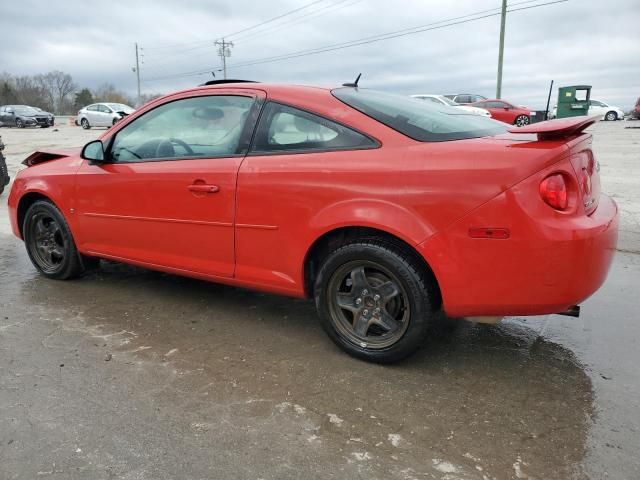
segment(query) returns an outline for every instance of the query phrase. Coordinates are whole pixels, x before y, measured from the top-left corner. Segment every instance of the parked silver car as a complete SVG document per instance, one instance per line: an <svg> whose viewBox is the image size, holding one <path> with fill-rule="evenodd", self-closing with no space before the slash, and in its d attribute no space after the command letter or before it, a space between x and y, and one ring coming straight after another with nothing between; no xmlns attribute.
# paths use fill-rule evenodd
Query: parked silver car
<svg viewBox="0 0 640 480"><path fill-rule="evenodd" d="M116 123L125 116L132 113L136 110L124 104L116 103L95 103L81 109L77 113L76 124L80 125L84 129L88 129L92 127L110 127Z"/></svg>

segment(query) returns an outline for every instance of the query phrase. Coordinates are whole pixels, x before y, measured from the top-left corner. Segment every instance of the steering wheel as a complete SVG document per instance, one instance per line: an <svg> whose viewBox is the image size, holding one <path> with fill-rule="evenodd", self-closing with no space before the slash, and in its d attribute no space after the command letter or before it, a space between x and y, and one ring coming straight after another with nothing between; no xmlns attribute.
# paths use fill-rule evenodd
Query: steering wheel
<svg viewBox="0 0 640 480"><path fill-rule="evenodd" d="M185 150L189 156L196 154L189 145L183 141L179 139L175 138L171 138L168 140L163 140L158 143L155 150L155 158L162 158L171 157L175 156L174 144L178 145L185 149Z"/></svg>

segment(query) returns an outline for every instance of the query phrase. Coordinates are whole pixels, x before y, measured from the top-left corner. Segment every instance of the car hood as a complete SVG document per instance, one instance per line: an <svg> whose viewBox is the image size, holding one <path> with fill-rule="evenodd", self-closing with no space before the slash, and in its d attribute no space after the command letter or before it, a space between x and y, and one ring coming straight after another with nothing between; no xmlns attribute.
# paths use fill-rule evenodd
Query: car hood
<svg viewBox="0 0 640 480"><path fill-rule="evenodd" d="M34 152L21 163L29 167L39 164L70 157L79 157L83 147L74 147L76 148L40 150Z"/></svg>

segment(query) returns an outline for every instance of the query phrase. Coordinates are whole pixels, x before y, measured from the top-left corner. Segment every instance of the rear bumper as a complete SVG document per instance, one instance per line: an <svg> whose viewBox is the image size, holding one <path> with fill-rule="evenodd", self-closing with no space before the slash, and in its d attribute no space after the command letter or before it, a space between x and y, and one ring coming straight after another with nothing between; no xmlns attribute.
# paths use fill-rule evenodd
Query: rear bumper
<svg viewBox="0 0 640 480"><path fill-rule="evenodd" d="M582 302L590 296L604 283L614 256L618 232L618 207L610 197L602 195L597 209L593 214L568 217L554 212L541 220L536 207L526 203L518 204L514 195L507 191L481 207L472 214L418 247L433 269L441 290L444 309L448 316L533 315L557 313ZM510 229L511 237L505 240L469 238L469 228L476 226L501 227Z"/></svg>

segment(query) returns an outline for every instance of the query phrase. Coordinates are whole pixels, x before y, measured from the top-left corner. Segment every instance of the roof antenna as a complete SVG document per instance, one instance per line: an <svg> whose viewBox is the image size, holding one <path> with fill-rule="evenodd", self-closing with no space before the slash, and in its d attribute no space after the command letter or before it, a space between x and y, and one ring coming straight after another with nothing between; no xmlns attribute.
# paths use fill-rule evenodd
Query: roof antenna
<svg viewBox="0 0 640 480"><path fill-rule="evenodd" d="M359 79L360 79L362 74L360 73L359 73L354 83L344 83L343 86L348 87L353 87L357 88L358 86Z"/></svg>

